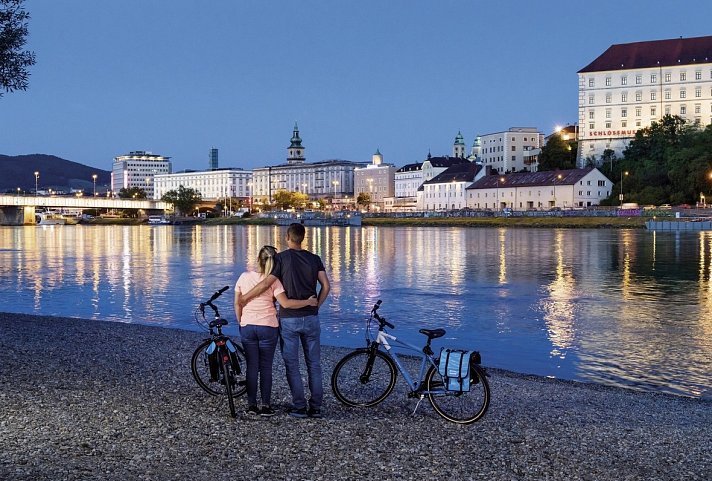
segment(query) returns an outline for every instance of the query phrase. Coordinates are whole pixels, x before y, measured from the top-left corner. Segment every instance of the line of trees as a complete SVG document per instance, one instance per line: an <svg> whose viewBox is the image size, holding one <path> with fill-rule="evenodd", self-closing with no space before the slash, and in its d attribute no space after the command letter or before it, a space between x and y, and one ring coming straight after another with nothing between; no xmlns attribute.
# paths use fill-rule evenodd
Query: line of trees
<svg viewBox="0 0 712 481"><path fill-rule="evenodd" d="M0 0L0 87L7 92L12 92L16 90L26 90L28 86L29 74L28 68L35 64L35 56L34 52L23 50L27 39L29 14L23 7L24 0Z"/></svg>

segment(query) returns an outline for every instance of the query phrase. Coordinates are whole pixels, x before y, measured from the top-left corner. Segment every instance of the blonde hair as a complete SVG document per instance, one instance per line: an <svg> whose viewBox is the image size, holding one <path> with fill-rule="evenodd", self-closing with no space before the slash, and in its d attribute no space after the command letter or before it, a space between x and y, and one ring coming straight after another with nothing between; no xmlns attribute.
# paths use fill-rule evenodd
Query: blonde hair
<svg viewBox="0 0 712 481"><path fill-rule="evenodd" d="M259 273L264 277L271 273L273 269L274 265L274 257L278 251L272 246L267 245L262 247L258 255L258 261Z"/></svg>

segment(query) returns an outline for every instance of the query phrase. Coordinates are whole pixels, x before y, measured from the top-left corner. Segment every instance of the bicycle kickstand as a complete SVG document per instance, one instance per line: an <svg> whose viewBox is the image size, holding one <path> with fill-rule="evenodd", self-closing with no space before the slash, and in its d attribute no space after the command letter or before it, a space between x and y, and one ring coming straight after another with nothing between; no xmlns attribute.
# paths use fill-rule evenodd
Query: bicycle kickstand
<svg viewBox="0 0 712 481"><path fill-rule="evenodd" d="M419 406L423 399L424 399L425 395L421 394L416 405L412 414L410 415L415 416L417 410Z"/></svg>

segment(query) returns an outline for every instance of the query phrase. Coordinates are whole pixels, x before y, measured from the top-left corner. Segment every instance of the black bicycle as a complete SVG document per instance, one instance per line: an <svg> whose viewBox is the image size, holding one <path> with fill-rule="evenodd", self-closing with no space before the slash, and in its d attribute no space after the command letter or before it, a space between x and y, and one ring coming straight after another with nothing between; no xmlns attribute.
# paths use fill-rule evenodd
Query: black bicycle
<svg viewBox="0 0 712 481"><path fill-rule="evenodd" d="M230 287L226 286L213 294L207 302L200 303L195 313L195 319L197 324L208 331L210 336L201 343L192 355L191 364L192 373L199 386L208 393L214 396L227 396L231 416L236 418L235 398L243 395L247 391L245 376L245 355L243 349L222 332L222 328L228 324L227 320L220 317L219 309L212 303ZM208 322L205 316L205 307L210 307L214 312L214 319Z"/></svg>

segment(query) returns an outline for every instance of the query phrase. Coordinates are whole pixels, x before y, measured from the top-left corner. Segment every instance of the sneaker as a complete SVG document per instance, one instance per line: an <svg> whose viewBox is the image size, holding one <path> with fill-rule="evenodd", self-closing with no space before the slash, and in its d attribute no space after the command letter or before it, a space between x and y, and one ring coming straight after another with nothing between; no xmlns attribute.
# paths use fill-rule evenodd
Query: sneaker
<svg viewBox="0 0 712 481"><path fill-rule="evenodd" d="M304 418L308 417L306 408L289 408L287 412L291 416L297 418Z"/></svg>
<svg viewBox="0 0 712 481"><path fill-rule="evenodd" d="M270 407L272 406L263 406L259 412L260 416L265 417L271 417L275 415L276 414L275 410Z"/></svg>
<svg viewBox="0 0 712 481"><path fill-rule="evenodd" d="M308 417L313 418L320 419L323 417L320 409L310 408L309 408L307 412Z"/></svg>
<svg viewBox="0 0 712 481"><path fill-rule="evenodd" d="M245 410L245 414L250 415L256 415L260 414L260 411L256 405L251 405Z"/></svg>

